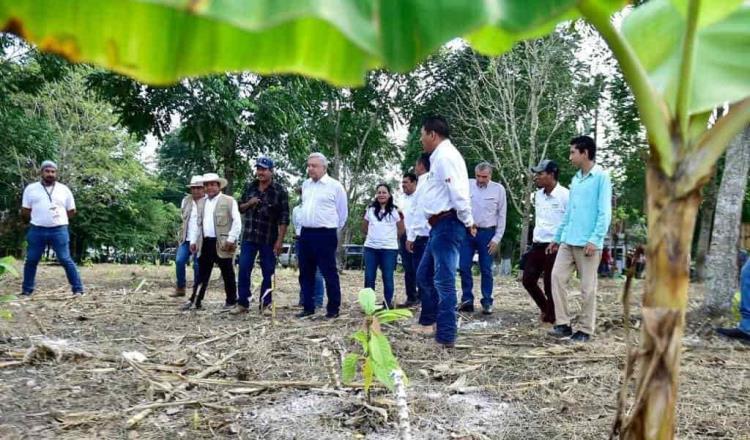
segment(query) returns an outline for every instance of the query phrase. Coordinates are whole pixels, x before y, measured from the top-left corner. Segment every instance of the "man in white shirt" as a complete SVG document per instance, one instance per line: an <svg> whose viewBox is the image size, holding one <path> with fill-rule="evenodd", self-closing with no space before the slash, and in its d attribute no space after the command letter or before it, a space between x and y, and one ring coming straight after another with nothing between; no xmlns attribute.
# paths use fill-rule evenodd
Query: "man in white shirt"
<svg viewBox="0 0 750 440"><path fill-rule="evenodd" d="M540 320L545 323L554 324L555 320L555 309L552 294L551 277L557 252L547 252L548 245L554 241L556 231L563 219L568 203L569 193L568 189L558 183L559 167L553 160L542 160L536 167L532 167L531 171L536 174L534 180L538 190L535 194L535 223L532 244L523 256L523 274L522 283L540 310ZM542 273L544 277L543 282L544 292L539 288L538 281Z"/></svg>
<svg viewBox="0 0 750 440"><path fill-rule="evenodd" d="M174 297L181 297L185 296L186 280L186 265L191 255L189 238L196 235L198 211L198 205L203 203L205 197L202 176L193 176L188 186L191 194L184 197L181 204L181 213L182 223L178 238L178 245L175 256L176 278L176 287L174 293L169 296ZM199 271L197 256L193 255L193 283L197 283Z"/></svg>
<svg viewBox="0 0 750 440"><path fill-rule="evenodd" d="M424 327L428 328L435 324L435 341L445 348L453 347L457 336L455 270L458 262L460 245L468 233L475 235L474 222L471 210L468 175L464 159L449 139L449 128L445 119L439 116L431 116L424 119L421 130L421 141L425 152L430 153L430 170L424 183L424 188L419 196L420 206L431 227L430 236L421 262L417 272L417 280L428 299L423 306L419 323Z"/></svg>
<svg viewBox="0 0 750 440"><path fill-rule="evenodd" d="M301 318L315 314L314 288L316 268L320 270L324 278L328 297L326 319L338 318L341 300L340 284L335 255L338 242L337 231L345 225L348 217L347 196L342 185L327 174L328 160L323 154L315 152L310 155L307 162L308 179L302 185L302 204L299 216L299 224L302 226L298 243L300 251L298 258L302 283L301 287L305 309L296 316Z"/></svg>
<svg viewBox="0 0 750 440"><path fill-rule="evenodd" d="M407 251L405 244L407 240L406 234L402 234L399 238L399 251L404 272L404 277L406 296L406 301L398 305L399 308L406 307L411 307L419 304L419 298L417 292L416 281L415 277L416 267L414 263L412 253ZM407 229L412 218L410 211L417 185L417 175L411 172L408 172L403 175L401 184L404 195L400 203L401 210L404 216L404 224Z"/></svg>
<svg viewBox="0 0 750 440"><path fill-rule="evenodd" d="M197 253L199 264L199 280L194 285L190 301L183 305L183 311L191 308L200 309L211 275L214 264L219 266L223 278L226 298L223 310L228 311L235 307L237 300L237 290L233 264L233 260L242 226L241 218L236 200L232 197L221 193L222 189L227 186L227 181L214 173L203 174L203 183L207 197L198 208L197 226L196 230L190 238L190 249L192 253Z"/></svg>
<svg viewBox="0 0 750 440"><path fill-rule="evenodd" d="M301 199L302 189L300 185L297 189L297 191L300 196L300 204L292 209L292 220L295 230L295 253L297 257L298 266L299 268L300 254L299 240L302 228L300 217L302 210L302 203ZM314 296L315 308L322 307L325 293L323 276L318 268L315 273ZM304 306L304 298L302 294L302 281L301 270L299 273L298 280L300 287L299 300L298 304L300 307Z"/></svg>
<svg viewBox="0 0 750 440"><path fill-rule="evenodd" d="M416 188L410 200L408 207L408 218L410 219L406 226L406 239L405 246L407 253L411 255L412 263L416 272L421 262L429 238L430 226L420 206L420 199L426 177L430 169L430 153L422 153L417 159L415 166L415 172L418 180ZM431 304L431 298L427 298L424 290L418 284L417 289L418 297L422 306L422 311L426 310L424 304L428 304L427 309ZM433 331L430 323L425 328L429 332ZM433 291L431 289L428 294L432 295ZM417 331L421 330L418 326Z"/></svg>
<svg viewBox="0 0 750 440"><path fill-rule="evenodd" d="M41 181L30 184L23 191L21 216L31 224L27 234L27 252L24 269L24 277L22 287L22 295L28 297L32 295L35 287L35 277L38 264L46 247L50 246L55 253L56 259L64 268L69 283L75 296L83 295L84 289L77 267L71 257L69 249L69 233L68 228L69 220L77 213L73 196L67 185L57 182L57 165L53 162L48 160L43 162L40 169L41 175Z"/></svg>
<svg viewBox="0 0 750 440"><path fill-rule="evenodd" d="M505 230L507 206L505 189L501 184L491 181L492 165L487 162L481 162L475 168L475 179L469 179L472 211L477 232L475 237L467 236L461 245L459 270L461 275L462 295L460 311L469 312L474 312L473 280L472 271L473 255L477 253L481 277L481 298L482 313L488 315L492 313L493 299L492 295L493 285L493 278L492 269L493 257L497 252Z"/></svg>

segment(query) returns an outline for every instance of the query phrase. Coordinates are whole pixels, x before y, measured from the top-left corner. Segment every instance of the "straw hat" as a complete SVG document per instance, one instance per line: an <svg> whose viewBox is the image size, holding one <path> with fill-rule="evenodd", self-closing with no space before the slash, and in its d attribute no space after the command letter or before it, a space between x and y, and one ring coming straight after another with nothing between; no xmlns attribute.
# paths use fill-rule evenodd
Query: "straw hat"
<svg viewBox="0 0 750 440"><path fill-rule="evenodd" d="M218 176L218 174L214 173L207 173L202 176L202 180L203 184L211 182L218 182L220 186L220 189L224 189L227 186L228 182L227 180Z"/></svg>
<svg viewBox="0 0 750 440"><path fill-rule="evenodd" d="M196 187L203 187L203 176L201 175L192 176L190 183L186 186L189 188Z"/></svg>

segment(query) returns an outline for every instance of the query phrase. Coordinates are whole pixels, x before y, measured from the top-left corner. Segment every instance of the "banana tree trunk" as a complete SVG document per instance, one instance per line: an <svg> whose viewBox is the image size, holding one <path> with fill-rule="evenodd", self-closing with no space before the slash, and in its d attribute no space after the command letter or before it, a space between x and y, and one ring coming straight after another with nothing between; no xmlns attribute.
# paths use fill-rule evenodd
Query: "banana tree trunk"
<svg viewBox="0 0 750 440"><path fill-rule="evenodd" d="M683 198L676 197L675 182L660 171L653 159L649 164L647 172L648 202L648 219L647 270L642 312L643 320L639 360L640 370L638 374L635 401L631 417L623 432L622 439L673 439L680 366L680 351L688 294L691 241L700 202L700 191L698 187Z"/></svg>

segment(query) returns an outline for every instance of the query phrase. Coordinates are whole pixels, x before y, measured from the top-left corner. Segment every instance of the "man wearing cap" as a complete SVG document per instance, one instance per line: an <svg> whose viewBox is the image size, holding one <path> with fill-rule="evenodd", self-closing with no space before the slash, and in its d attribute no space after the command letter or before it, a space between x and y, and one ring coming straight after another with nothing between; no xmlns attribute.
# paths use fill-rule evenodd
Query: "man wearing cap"
<svg viewBox="0 0 750 440"><path fill-rule="evenodd" d="M319 268L324 278L328 297L326 319L338 318L341 300L340 284L335 255L338 242L337 231L345 225L348 215L347 196L341 183L327 175L328 160L323 154L315 152L309 155L307 163L308 179L303 183L302 194L302 206L299 218L302 227L298 244L300 248L299 258L304 304L304 310L296 316L301 318L315 314L314 290L315 278L315 271Z"/></svg>
<svg viewBox="0 0 750 440"><path fill-rule="evenodd" d="M48 160L43 162L40 168L41 176L41 181L30 184L23 191L21 216L31 224L27 234L27 252L24 269L24 277L22 287L22 296L32 296L35 286L35 277L38 264L46 247L50 246L55 253L56 259L64 268L69 283L75 296L83 295L84 289L77 267L71 257L69 249L69 234L68 227L69 221L76 213L74 198L69 188L64 184L57 182L57 165L53 162Z"/></svg>
<svg viewBox="0 0 750 440"><path fill-rule="evenodd" d="M181 213L182 223L179 234L178 241L178 246L175 257L176 277L176 281L177 285L174 292L170 297L181 297L185 296L186 281L186 265L191 255L189 237L194 236L197 229L197 225L198 209L203 203L205 197L202 176L193 176L188 186L191 194L184 197L181 204ZM199 265L195 254L193 257L193 284L198 283Z"/></svg>
<svg viewBox="0 0 750 440"><path fill-rule="evenodd" d="M271 291L272 279L275 269L277 256L281 253L283 241L290 219L288 193L273 177L274 162L269 157L259 157L256 161L256 179L246 185L239 206L240 213L244 214L244 228L239 263L238 286L238 306L230 313L237 314L246 313L249 309L251 276L253 265L259 254L263 280L261 284L260 294L262 301L258 304L263 309L272 302Z"/></svg>
<svg viewBox="0 0 750 440"><path fill-rule="evenodd" d="M471 210L468 173L464 159L449 138L449 129L447 121L442 116L431 116L422 120L421 139L424 152L430 153L430 168L419 196L420 208L431 227L429 239L417 272L417 280L430 302L429 313L421 312L419 324L428 328L435 324L435 341L443 347L450 348L454 346L457 335L455 269L458 263L460 246L467 233L475 236L474 221Z"/></svg>
<svg viewBox="0 0 750 440"><path fill-rule="evenodd" d="M487 315L492 313L493 299L492 295L493 285L492 263L505 230L507 206L505 189L501 184L491 181L492 167L488 162L481 162L475 168L475 178L469 180L472 213L477 231L476 236L466 236L461 245L459 264L459 270L461 278L462 292L460 311L467 312L474 312L473 280L472 267L474 253L478 254L478 261L481 275L482 313Z"/></svg>
<svg viewBox="0 0 750 440"><path fill-rule="evenodd" d="M198 208L197 227L189 239L191 252L198 254L199 268L199 281L193 284L193 292L189 301L183 307L183 311L191 308L200 309L211 275L214 264L218 265L221 271L226 295L224 310L233 309L237 302L237 293L235 277L233 266L233 258L237 247L236 243L241 231L241 218L236 200L230 196L221 193L222 189L226 187L227 181L214 173L203 174L203 181L206 197L203 202Z"/></svg>
<svg viewBox="0 0 750 440"><path fill-rule="evenodd" d="M557 229L562 221L568 204L569 193L568 189L558 183L559 173L559 166L553 160L543 160L535 167L530 169L535 174L534 181L538 189L535 195L535 223L532 242L525 254L524 260L522 284L540 309L540 321L551 324L555 322L555 311L551 285L552 272L557 252L547 252L548 245L554 240ZM538 280L544 274L543 284L544 290L539 289Z"/></svg>
<svg viewBox="0 0 750 440"><path fill-rule="evenodd" d="M556 337L567 337L576 342L587 342L594 333L596 313L597 271L601 257L604 239L610 225L611 213L612 184L608 173L599 165L595 163L596 145L590 136L581 136L570 140L569 157L572 164L579 169L571 182L568 205L565 214L552 242L547 248L550 253L558 251L552 271L552 289L555 311L555 326L549 334ZM574 269L579 274L581 295L581 312L579 320L580 331L572 332L568 303L567 283Z"/></svg>

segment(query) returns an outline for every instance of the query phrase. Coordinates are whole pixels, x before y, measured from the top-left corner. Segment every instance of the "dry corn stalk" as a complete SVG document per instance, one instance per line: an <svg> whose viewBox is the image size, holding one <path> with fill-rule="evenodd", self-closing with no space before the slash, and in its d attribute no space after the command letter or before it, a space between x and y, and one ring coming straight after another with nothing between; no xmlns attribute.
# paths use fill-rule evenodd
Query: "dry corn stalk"
<svg viewBox="0 0 750 440"><path fill-rule="evenodd" d="M392 371L391 375L393 379L394 383L396 401L398 422L399 438L401 440L412 440L409 418L408 405L407 405L405 385L403 379L403 372L397 369Z"/></svg>

